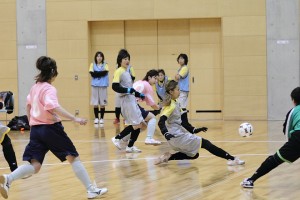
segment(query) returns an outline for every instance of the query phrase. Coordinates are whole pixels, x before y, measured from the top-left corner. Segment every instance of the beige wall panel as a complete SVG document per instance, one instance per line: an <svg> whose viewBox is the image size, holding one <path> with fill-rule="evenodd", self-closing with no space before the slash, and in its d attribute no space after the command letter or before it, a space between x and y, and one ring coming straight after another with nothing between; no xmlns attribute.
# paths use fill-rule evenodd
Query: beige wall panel
<svg viewBox="0 0 300 200"><path fill-rule="evenodd" d="M80 1L71 1L73 2L67 1L58 1L60 2L51 1L47 2L47 13L46 11L48 21L55 21L70 20L74 21L75 20L85 20L90 19L91 15L91 1L82 0Z"/></svg>
<svg viewBox="0 0 300 200"><path fill-rule="evenodd" d="M1 44L0 53L0 60L10 60L8 59L16 60L17 56L17 49L16 40L14 41L1 41L0 39Z"/></svg>
<svg viewBox="0 0 300 200"><path fill-rule="evenodd" d="M190 33L189 28L189 20L186 20L183 19L179 20L159 20L158 23L158 43L159 45L166 44L189 44L189 37Z"/></svg>
<svg viewBox="0 0 300 200"><path fill-rule="evenodd" d="M190 50L188 42L187 44L180 44L158 45L158 64L159 68L160 68L168 70L174 70L174 74L179 68L179 66L177 62L177 58L180 53L184 53L188 55L189 57L189 52Z"/></svg>
<svg viewBox="0 0 300 200"><path fill-rule="evenodd" d="M223 26L223 35L226 36L255 36L255 35L259 36L263 35L264 37L266 34L266 16L238 16L236 17L224 17L222 18Z"/></svg>
<svg viewBox="0 0 300 200"><path fill-rule="evenodd" d="M196 112L196 110L222 110L222 105L223 97L222 95L218 95L212 94L213 95L205 94L206 95L200 94L192 94L195 95L195 99L197 99L197 103L192 103L190 107L191 107L191 112Z"/></svg>
<svg viewBox="0 0 300 200"><path fill-rule="evenodd" d="M75 75L78 75L78 78L80 82L82 79L86 79L89 77L88 70L88 64L87 64L85 59L56 59L59 74L57 80L68 78L66 79L72 79L74 80Z"/></svg>
<svg viewBox="0 0 300 200"><path fill-rule="evenodd" d="M56 86L58 91L58 95L62 97L66 97L71 98L69 97L79 98L77 97L84 98L89 97L89 93L85 83L87 82L87 79L84 79L76 81L75 82L74 78L67 78L57 77L57 78L53 84L54 85Z"/></svg>
<svg viewBox="0 0 300 200"><path fill-rule="evenodd" d="M224 57L224 76L243 76L247 75L248 76L266 76L267 72L266 65L266 56L235 56L226 56L228 57Z"/></svg>
<svg viewBox="0 0 300 200"><path fill-rule="evenodd" d="M223 72L219 69L203 69L199 70L191 70L190 79L190 87L193 95L196 94L196 95L205 94L213 94L217 95L222 93L223 91ZM194 83L192 83L192 78L195 77L194 79Z"/></svg>
<svg viewBox="0 0 300 200"><path fill-rule="evenodd" d="M267 98L265 95L259 96L250 96L246 95L248 96L225 96L224 99L224 111L223 115L225 120L232 120L255 119L259 120L262 119L266 119L267 115L266 109L267 105Z"/></svg>
<svg viewBox="0 0 300 200"><path fill-rule="evenodd" d="M189 117L190 123L194 124L193 123L192 119L193 120L205 120L203 121L208 120L221 120L223 119L223 115L222 112L218 113L205 112L203 113L189 113ZM203 126L205 126L205 122L202 122Z"/></svg>
<svg viewBox="0 0 300 200"><path fill-rule="evenodd" d="M78 40L83 39L81 40L86 40L87 36L87 22L85 21L48 21L47 24L47 39L48 41L53 40Z"/></svg>
<svg viewBox="0 0 300 200"><path fill-rule="evenodd" d="M1 29L0 34L0 41L8 41L6 40L16 41L16 22L6 21L4 22L0 21L0 25ZM1 7L1 3L0 5Z"/></svg>
<svg viewBox="0 0 300 200"><path fill-rule="evenodd" d="M124 22L122 21L112 21L108 22L90 22L90 30L92 45L107 45L105 46L112 45L124 45Z"/></svg>
<svg viewBox="0 0 300 200"><path fill-rule="evenodd" d="M17 61L15 60L0 60L0 71L1 69L0 76L0 80L2 81L4 79L9 79L16 78L18 72L17 67ZM4 72L6 73L3 73Z"/></svg>
<svg viewBox="0 0 300 200"><path fill-rule="evenodd" d="M215 17L219 17L221 12L221 0L188 0L190 1L182 0L175 0L177 1L171 0L154 0L155 4L154 13L154 17L160 19L181 18L202 18Z"/></svg>
<svg viewBox="0 0 300 200"><path fill-rule="evenodd" d="M264 36L238 36L236 37L223 37L224 42L223 40L224 49L223 47L224 56L244 56L248 55L253 56L262 55L266 55L266 37Z"/></svg>
<svg viewBox="0 0 300 200"><path fill-rule="evenodd" d="M221 44L190 44L190 59L189 64L194 67L193 68L193 69L212 68L221 68L221 58L222 60L221 53Z"/></svg>
<svg viewBox="0 0 300 200"><path fill-rule="evenodd" d="M12 91L14 94L18 92L18 83L17 76L16 78L12 78L8 79L9 78L3 79L1 79L0 90L1 91Z"/></svg>
<svg viewBox="0 0 300 200"><path fill-rule="evenodd" d="M267 86L266 88L267 83L266 76L234 76L232 77L225 77L224 92L225 95L226 93L226 96L232 95L233 96L242 96L240 95L247 96L266 95L267 93Z"/></svg>
<svg viewBox="0 0 300 200"><path fill-rule="evenodd" d="M154 1L144 0L128 0L124 1L120 0L114 0L104 1L92 0L91 3L91 19L89 20L113 20L120 19L124 20L137 19L153 19L154 11Z"/></svg>
<svg viewBox="0 0 300 200"><path fill-rule="evenodd" d="M222 0L221 2L220 0L222 11L222 16L265 16L266 14L266 5L265 0L250 0L252 1L246 0Z"/></svg>
<svg viewBox="0 0 300 200"><path fill-rule="evenodd" d="M158 68L157 63L157 45L126 45L126 47L131 57L130 63L134 68L135 70L140 69L146 70L156 68Z"/></svg>
<svg viewBox="0 0 300 200"><path fill-rule="evenodd" d="M125 42L126 46L129 45L148 45L157 44L157 21L155 20L141 20L137 21L126 21L125 24Z"/></svg>
<svg viewBox="0 0 300 200"><path fill-rule="evenodd" d="M57 59L61 58L62 59L67 59L78 58L76 59L88 58L88 45L87 40L54 40L52 41L48 41L47 46L48 55Z"/></svg>
<svg viewBox="0 0 300 200"><path fill-rule="evenodd" d="M6 2L1 1L0 4L0 21L6 21L4 22L11 21L15 22L16 20L16 7L15 0L11 0L13 1L4 1Z"/></svg>
<svg viewBox="0 0 300 200"><path fill-rule="evenodd" d="M190 22L190 43L193 44L221 44L221 21L220 17L215 19L191 19Z"/></svg>
<svg viewBox="0 0 300 200"><path fill-rule="evenodd" d="M77 98L66 96L68 97L62 96L59 94L62 92L58 91L58 96L60 105L66 109L69 112L74 115L75 115L75 110L79 110L79 117L88 118L86 119L90 120L89 115L89 109L92 109L89 104L88 98L86 97L81 98L77 97ZM92 123L92 121L89 122ZM64 119L66 118L61 118Z"/></svg>

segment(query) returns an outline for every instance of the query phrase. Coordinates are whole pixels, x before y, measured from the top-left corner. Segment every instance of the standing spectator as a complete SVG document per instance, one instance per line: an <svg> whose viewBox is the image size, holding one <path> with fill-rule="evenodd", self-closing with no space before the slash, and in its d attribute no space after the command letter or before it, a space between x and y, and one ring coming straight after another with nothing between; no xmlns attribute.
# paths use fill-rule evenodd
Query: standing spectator
<svg viewBox="0 0 300 200"><path fill-rule="evenodd" d="M94 107L94 112L95 118L94 123L96 124L101 123L99 124L104 124L104 119L105 107L107 104L107 88L109 85L109 74L108 76L109 69L108 65L105 61L104 55L101 51L95 53L94 62L90 64L90 66L89 71L92 77L91 83L92 89L91 99L91 103ZM100 106L100 121L99 118L99 104Z"/></svg>

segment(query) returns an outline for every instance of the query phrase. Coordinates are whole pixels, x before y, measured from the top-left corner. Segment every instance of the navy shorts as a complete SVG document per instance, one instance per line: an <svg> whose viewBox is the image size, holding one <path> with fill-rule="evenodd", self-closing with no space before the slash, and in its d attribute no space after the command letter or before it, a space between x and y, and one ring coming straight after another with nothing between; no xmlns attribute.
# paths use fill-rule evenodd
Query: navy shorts
<svg viewBox="0 0 300 200"><path fill-rule="evenodd" d="M138 105L140 109L143 119L144 119L148 116L149 112L150 111L147 111L142 107L139 105Z"/></svg>
<svg viewBox="0 0 300 200"><path fill-rule="evenodd" d="M56 157L62 161L62 162L66 160L66 156L71 155L75 157L79 155L75 147L70 139L64 131L64 128L60 122L54 124L40 125L31 126L30 139L29 143L26 147L23 156L23 161L31 161L32 158L38 161L42 164L46 153L50 150Z"/></svg>
<svg viewBox="0 0 300 200"><path fill-rule="evenodd" d="M288 142L285 143L277 152L277 154L283 161L288 162L293 162L297 160L300 156L300 131L295 131L297 132L292 133L291 138L289 138Z"/></svg>

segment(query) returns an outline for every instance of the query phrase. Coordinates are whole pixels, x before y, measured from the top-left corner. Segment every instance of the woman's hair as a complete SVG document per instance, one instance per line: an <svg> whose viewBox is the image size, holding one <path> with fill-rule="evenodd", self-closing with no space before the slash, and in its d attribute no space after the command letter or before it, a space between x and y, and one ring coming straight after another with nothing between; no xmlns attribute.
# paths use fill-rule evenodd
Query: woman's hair
<svg viewBox="0 0 300 200"><path fill-rule="evenodd" d="M118 69L121 65L122 59L127 58L128 57L130 61L130 55L126 49L121 49L118 54L117 59L117 61Z"/></svg>
<svg viewBox="0 0 300 200"><path fill-rule="evenodd" d="M97 63L97 58L99 54L102 58L102 63L104 63L105 58L103 53L100 51L96 52L96 53L94 57L94 61L96 65Z"/></svg>
<svg viewBox="0 0 300 200"><path fill-rule="evenodd" d="M165 71L163 69L159 69L157 70L158 74L161 73L165 76Z"/></svg>
<svg viewBox="0 0 300 200"><path fill-rule="evenodd" d="M151 70L149 70L143 79L144 81L148 81L148 77L151 76L149 77L158 76L158 74L157 70L153 69Z"/></svg>
<svg viewBox="0 0 300 200"><path fill-rule="evenodd" d="M35 76L36 83L37 82L47 82L58 75L57 67L56 62L55 60L49 57L45 56L42 56L38 58L36 62L36 67L40 72L39 74Z"/></svg>
<svg viewBox="0 0 300 200"><path fill-rule="evenodd" d="M291 93L291 97L294 101L296 105L299 105L300 103L300 87L296 87Z"/></svg>
<svg viewBox="0 0 300 200"><path fill-rule="evenodd" d="M167 82L165 86L165 88L166 92L165 97L163 101L164 106L169 106L171 102L172 97L170 93L170 91L173 91L176 87L178 84L179 83L174 80L171 80Z"/></svg>
<svg viewBox="0 0 300 200"><path fill-rule="evenodd" d="M185 54L179 54L179 56L177 58L177 63L179 60L179 58L183 58L184 60L184 64L187 65L188 63L188 56Z"/></svg>

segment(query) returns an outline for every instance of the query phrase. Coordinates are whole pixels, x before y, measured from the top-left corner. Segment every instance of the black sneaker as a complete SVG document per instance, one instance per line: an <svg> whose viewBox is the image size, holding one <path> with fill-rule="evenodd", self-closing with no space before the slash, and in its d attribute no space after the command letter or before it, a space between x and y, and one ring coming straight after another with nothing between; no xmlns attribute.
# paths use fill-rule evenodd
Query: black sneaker
<svg viewBox="0 0 300 200"><path fill-rule="evenodd" d="M254 186L254 184L252 180L249 180L249 178L247 178L243 180L240 184L242 187L247 188L253 188Z"/></svg>

